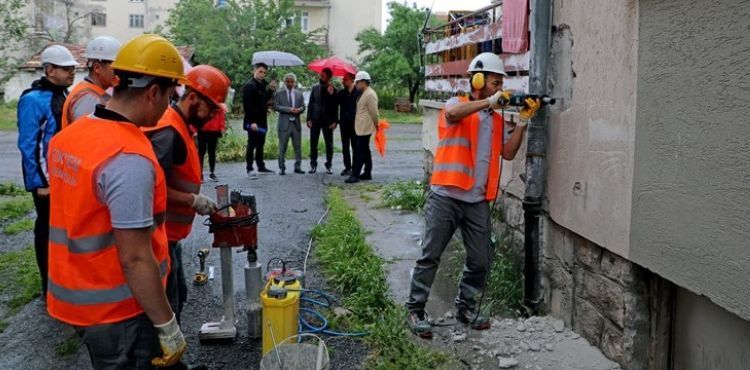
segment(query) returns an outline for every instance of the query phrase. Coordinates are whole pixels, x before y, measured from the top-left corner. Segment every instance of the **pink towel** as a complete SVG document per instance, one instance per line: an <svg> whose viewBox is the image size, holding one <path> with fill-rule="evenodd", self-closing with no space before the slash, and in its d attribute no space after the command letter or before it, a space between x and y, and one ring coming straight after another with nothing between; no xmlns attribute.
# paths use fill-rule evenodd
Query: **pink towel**
<svg viewBox="0 0 750 370"><path fill-rule="evenodd" d="M529 28L528 9L528 0L504 0L502 6L502 45L503 53L522 53L526 52L529 46L528 35Z"/></svg>

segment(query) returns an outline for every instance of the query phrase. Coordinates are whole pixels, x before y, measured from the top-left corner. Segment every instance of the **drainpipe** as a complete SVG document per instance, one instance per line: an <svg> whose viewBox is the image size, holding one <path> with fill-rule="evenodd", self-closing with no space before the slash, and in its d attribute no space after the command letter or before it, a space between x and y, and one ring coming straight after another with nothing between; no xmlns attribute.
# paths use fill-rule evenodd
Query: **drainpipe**
<svg viewBox="0 0 750 370"><path fill-rule="evenodd" d="M540 219L543 215L543 201L547 177L546 153L547 149L548 116L547 109L541 109L528 127L525 192L523 204L525 215L524 303L532 314L538 310L541 295L539 291L540 284L539 273L540 249L541 242ZM529 0L532 11L530 15L531 33L531 55L529 75L529 93L539 95L548 94L548 63L550 52L552 21L552 0Z"/></svg>

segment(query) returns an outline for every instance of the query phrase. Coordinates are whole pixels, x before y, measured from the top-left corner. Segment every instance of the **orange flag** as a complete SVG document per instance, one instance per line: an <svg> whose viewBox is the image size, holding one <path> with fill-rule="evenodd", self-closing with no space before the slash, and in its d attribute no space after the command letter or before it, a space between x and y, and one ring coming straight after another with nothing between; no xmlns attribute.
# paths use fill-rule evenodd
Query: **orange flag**
<svg viewBox="0 0 750 370"><path fill-rule="evenodd" d="M380 153L381 157L384 157L385 155L387 141L386 130L390 128L390 123L384 119L379 121L378 129L374 136L374 140L377 151Z"/></svg>

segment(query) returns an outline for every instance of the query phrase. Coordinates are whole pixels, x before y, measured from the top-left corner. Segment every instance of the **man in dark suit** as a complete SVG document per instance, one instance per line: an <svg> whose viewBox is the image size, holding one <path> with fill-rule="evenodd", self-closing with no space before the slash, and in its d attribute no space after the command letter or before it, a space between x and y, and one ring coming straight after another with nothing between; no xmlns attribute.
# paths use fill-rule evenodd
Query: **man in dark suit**
<svg viewBox="0 0 750 370"><path fill-rule="evenodd" d="M297 80L295 73L288 73L284 78L284 82L285 86L275 93L274 102L274 108L278 113L279 158L278 159L280 171L280 175L285 175L285 157L288 143L291 138L295 156L294 173L304 173L301 169L301 127L300 116L305 110L304 98L302 92L295 89Z"/></svg>
<svg viewBox="0 0 750 370"><path fill-rule="evenodd" d="M351 176L353 165L352 157L356 152L354 146L356 137L354 125L357 106L357 101L361 93L354 85L355 74L347 73L343 78L343 82L344 88L337 93L337 98L339 106L339 115L340 131L342 144L343 160L345 168L341 173L342 176Z"/></svg>
<svg viewBox="0 0 750 370"><path fill-rule="evenodd" d="M257 174L254 170L253 165L253 160L257 165L259 173L273 173L273 171L265 167L264 159L264 147L268 125L267 120L268 104L272 96L272 94L265 79L267 69L267 65L259 63L255 65L253 78L248 81L242 89L242 93L244 112L243 128L248 132L248 141L246 155L246 168L248 177L252 179L257 179Z"/></svg>
<svg viewBox="0 0 750 370"><path fill-rule="evenodd" d="M326 148L326 160L325 165L327 174L332 174L333 140L333 133L337 126L338 119L337 108L336 90L330 82L332 75L331 69L326 68L321 71L319 84L313 86L308 107L308 114L307 125L311 132L310 154L311 166L309 173L315 173L317 169L318 142L322 130Z"/></svg>

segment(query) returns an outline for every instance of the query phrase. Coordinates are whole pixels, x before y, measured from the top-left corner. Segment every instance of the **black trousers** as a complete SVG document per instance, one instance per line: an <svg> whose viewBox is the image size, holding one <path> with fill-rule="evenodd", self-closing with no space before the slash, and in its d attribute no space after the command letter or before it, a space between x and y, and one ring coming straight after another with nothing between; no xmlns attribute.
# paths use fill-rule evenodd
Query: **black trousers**
<svg viewBox="0 0 750 370"><path fill-rule="evenodd" d="M264 156L264 147L266 138L266 134L254 131L248 131L248 141L246 155L246 170L249 171L253 170L253 160L254 160L259 170L265 169ZM262 128L267 129L267 126Z"/></svg>
<svg viewBox="0 0 750 370"><path fill-rule="evenodd" d="M43 296L46 298L48 278L48 260L49 238L50 201L48 196L42 197L33 192L32 194L37 216L34 229L34 242L37 264L40 272Z"/></svg>
<svg viewBox="0 0 750 370"><path fill-rule="evenodd" d="M169 241L169 250L171 262L170 271L167 277L166 293L169 304L175 314L178 323L180 323L181 312L187 297L187 288L184 271L182 263L182 246L180 242Z"/></svg>
<svg viewBox="0 0 750 370"><path fill-rule="evenodd" d="M341 134L342 149L344 166L346 170L352 170L352 158L355 153L355 140L356 136L353 130L346 130L342 128L340 132Z"/></svg>
<svg viewBox="0 0 750 370"><path fill-rule="evenodd" d="M363 175L367 176L371 175L372 167L372 159L370 147L370 141L371 135L360 136L356 134L355 145L355 150L353 176L359 176ZM364 173L362 171L364 167Z"/></svg>
<svg viewBox="0 0 750 370"><path fill-rule="evenodd" d="M321 132L322 131L325 144L326 154L326 160L325 164L326 168L330 168L332 164L332 159L334 150L333 143L333 130L327 127L321 127L313 125L311 129L310 155L311 163L310 161L311 167L317 167L318 149L319 140Z"/></svg>
<svg viewBox="0 0 750 370"><path fill-rule="evenodd" d="M154 369L150 360L162 354L157 333L152 323L144 313L133 318L118 323L98 325L86 327L75 327L76 332L88 349L93 368L98 369Z"/></svg>
<svg viewBox="0 0 750 370"><path fill-rule="evenodd" d="M216 159L216 151L217 147L218 139L222 136L220 132L199 132L197 136L198 140L198 148L200 157L201 165L201 171L203 168L203 164L205 159L205 155L208 154L208 158L210 173L214 174Z"/></svg>

